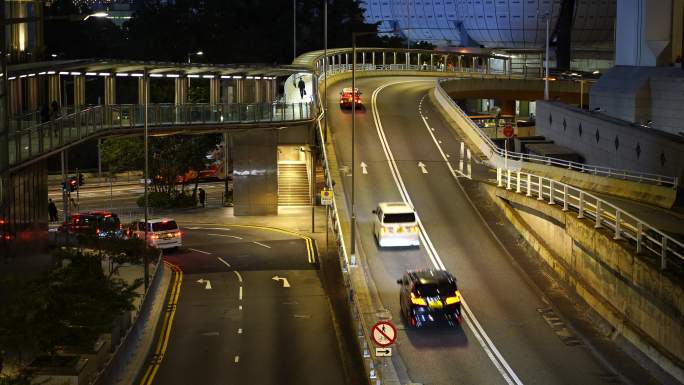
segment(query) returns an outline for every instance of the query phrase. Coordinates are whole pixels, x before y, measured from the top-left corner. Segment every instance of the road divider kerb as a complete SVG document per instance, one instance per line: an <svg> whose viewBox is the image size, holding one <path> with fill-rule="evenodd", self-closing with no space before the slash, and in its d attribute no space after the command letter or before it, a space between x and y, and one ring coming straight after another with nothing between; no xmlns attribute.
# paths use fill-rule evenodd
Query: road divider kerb
<svg viewBox="0 0 684 385"><path fill-rule="evenodd" d="M147 369L140 382L140 385L151 385L162 362L167 348L174 319L182 282L183 278L183 273L180 267L164 260L164 264L170 268L174 273L174 284L167 305L162 326L155 351Z"/></svg>

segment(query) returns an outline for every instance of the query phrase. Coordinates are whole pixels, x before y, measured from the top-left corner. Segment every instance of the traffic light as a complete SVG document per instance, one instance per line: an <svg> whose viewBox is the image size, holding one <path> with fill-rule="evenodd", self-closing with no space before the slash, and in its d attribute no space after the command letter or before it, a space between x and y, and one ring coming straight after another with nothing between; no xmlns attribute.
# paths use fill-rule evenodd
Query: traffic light
<svg viewBox="0 0 684 385"><path fill-rule="evenodd" d="M84 177L82 173L79 173L78 176L78 185L80 186L84 185Z"/></svg>
<svg viewBox="0 0 684 385"><path fill-rule="evenodd" d="M75 191L78 183L78 181L75 177L71 177L69 181L69 191L71 192Z"/></svg>

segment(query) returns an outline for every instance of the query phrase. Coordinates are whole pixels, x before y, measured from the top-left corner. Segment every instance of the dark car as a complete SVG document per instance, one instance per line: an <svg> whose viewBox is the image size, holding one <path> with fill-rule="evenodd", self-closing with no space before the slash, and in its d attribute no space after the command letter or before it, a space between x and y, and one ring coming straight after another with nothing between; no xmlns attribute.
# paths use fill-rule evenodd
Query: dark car
<svg viewBox="0 0 684 385"><path fill-rule="evenodd" d="M447 271L427 269L406 272L402 278L397 281L400 285L400 302L402 315L411 326L419 327L430 324L446 323L453 327L461 323L461 296L454 276Z"/></svg>
<svg viewBox="0 0 684 385"><path fill-rule="evenodd" d="M101 237L122 237L123 231L118 216L113 213L105 211L91 211L89 212L72 214L59 228L58 231L72 233L72 234L95 235Z"/></svg>

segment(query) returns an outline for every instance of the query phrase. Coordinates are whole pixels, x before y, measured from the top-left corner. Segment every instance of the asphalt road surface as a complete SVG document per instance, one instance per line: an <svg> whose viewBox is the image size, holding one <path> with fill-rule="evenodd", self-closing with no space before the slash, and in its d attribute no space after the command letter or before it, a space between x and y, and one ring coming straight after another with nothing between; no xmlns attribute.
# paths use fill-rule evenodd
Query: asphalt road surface
<svg viewBox="0 0 684 385"><path fill-rule="evenodd" d="M430 81L406 78L400 79L357 79L357 86L363 94L365 106L356 116L356 206L361 256L365 256L385 308L390 309L395 323L400 325L397 345L399 356L393 357L403 383L412 382L428 384L611 384L622 383L570 331L551 327L558 320L541 294L513 263L504 246L497 241L471 204L457 181L460 156L460 141L426 99L427 91L435 85ZM400 314L399 295L396 281L406 269L443 267L456 275L465 303L465 322L458 328L408 329ZM372 211L379 201L410 201L418 213L423 231L422 245L416 249L379 250L372 234ZM334 134L337 154L342 166L351 167L351 113L331 106L329 122ZM473 173L486 179L488 171L481 166L472 163ZM344 181L348 201L351 190L351 178L347 177ZM330 92L329 105L336 106L338 92ZM361 161L367 165L365 174L360 167ZM338 82L336 88L350 85Z"/></svg>
<svg viewBox="0 0 684 385"><path fill-rule="evenodd" d="M184 247L180 251L167 253L166 260L179 266L183 271L184 279L167 350L153 383L162 385L213 384L320 384L324 374L325 384L345 384L345 377L331 314L330 303L322 287L314 257L307 250L306 241L298 236L268 229L236 226L190 225L182 227Z"/></svg>

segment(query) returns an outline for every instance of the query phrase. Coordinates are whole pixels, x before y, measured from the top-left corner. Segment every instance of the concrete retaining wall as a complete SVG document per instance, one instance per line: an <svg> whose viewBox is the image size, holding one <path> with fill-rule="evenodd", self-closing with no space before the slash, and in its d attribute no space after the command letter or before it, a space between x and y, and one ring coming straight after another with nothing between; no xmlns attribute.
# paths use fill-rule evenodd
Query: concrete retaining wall
<svg viewBox="0 0 684 385"><path fill-rule="evenodd" d="M611 338L620 338L637 348L642 353L679 381L684 383L684 286L679 279L658 269L656 261L645 256L635 255L633 247L625 241L614 241L611 232L596 230L592 221L577 219L576 213L563 211L557 206L483 183L481 186L542 260L556 272L558 278L574 290L596 314L600 315L612 328L609 332Z"/></svg>

